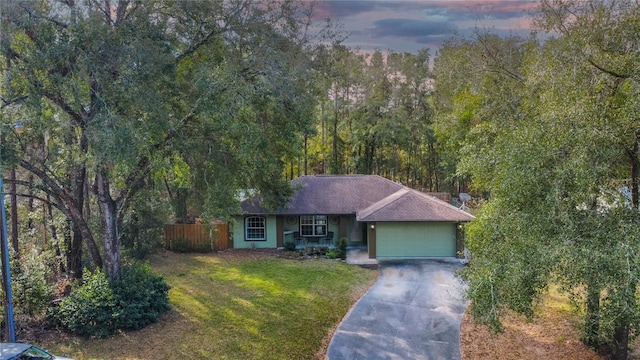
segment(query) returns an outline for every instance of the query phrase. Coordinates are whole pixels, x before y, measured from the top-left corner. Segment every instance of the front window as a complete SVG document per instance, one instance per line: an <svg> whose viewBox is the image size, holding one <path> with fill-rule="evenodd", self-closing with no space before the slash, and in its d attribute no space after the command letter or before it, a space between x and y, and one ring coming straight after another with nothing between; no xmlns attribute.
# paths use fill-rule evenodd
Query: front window
<svg viewBox="0 0 640 360"><path fill-rule="evenodd" d="M323 236L327 234L327 216L323 215L317 215L313 216L300 216L300 232L302 236Z"/></svg>
<svg viewBox="0 0 640 360"><path fill-rule="evenodd" d="M262 241L266 240L265 233L266 226L265 217L253 216L245 218L245 239L248 241Z"/></svg>

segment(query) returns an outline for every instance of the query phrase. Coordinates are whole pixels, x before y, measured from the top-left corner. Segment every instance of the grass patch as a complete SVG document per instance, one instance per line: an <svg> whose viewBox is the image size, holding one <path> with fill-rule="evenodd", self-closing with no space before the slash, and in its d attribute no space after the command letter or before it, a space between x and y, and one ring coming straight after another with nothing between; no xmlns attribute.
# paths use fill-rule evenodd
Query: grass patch
<svg viewBox="0 0 640 360"><path fill-rule="evenodd" d="M60 334L41 344L54 353L64 354L78 360L93 359L312 359L322 355L330 335L352 305L376 279L377 272L335 261L325 260L298 261L281 259L270 256L256 256L255 252L231 251L218 255L178 254L170 253L152 258L151 267L165 278L172 288L169 295L173 310L158 322L140 331L124 332L106 339L84 339Z"/></svg>

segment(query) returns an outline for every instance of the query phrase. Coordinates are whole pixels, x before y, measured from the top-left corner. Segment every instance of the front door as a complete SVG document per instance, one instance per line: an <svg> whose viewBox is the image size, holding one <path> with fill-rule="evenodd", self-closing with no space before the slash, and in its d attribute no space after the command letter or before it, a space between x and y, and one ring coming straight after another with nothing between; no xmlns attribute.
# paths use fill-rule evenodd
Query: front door
<svg viewBox="0 0 640 360"><path fill-rule="evenodd" d="M363 225L367 226L367 230L363 233L368 234L367 239L368 237L368 248L369 258L371 259L375 259L377 255L376 254L376 223L372 222L371 223L367 223Z"/></svg>
<svg viewBox="0 0 640 360"><path fill-rule="evenodd" d="M350 233L349 240L349 245L355 247L360 247L366 245L366 223L361 223L356 220L355 215L351 219Z"/></svg>

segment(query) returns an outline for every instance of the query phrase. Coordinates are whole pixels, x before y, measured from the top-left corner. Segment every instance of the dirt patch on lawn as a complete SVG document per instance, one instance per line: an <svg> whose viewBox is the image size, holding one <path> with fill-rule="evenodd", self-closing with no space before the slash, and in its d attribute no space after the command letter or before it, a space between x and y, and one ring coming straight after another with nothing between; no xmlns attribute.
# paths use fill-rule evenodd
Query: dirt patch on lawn
<svg viewBox="0 0 640 360"><path fill-rule="evenodd" d="M510 314L503 319L504 333L494 334L485 326L475 324L468 311L464 315L461 327L461 351L463 360L478 360L483 359L514 360L562 359L569 360L603 360L605 357L600 356L579 341L578 334L567 313L552 309L545 309L530 323L524 316Z"/></svg>

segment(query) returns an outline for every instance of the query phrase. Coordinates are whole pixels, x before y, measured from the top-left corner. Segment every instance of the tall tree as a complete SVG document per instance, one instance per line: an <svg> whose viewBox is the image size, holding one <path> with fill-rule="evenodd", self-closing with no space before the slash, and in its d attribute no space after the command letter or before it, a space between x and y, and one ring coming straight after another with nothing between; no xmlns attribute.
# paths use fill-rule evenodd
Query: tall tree
<svg viewBox="0 0 640 360"><path fill-rule="evenodd" d="M461 171L468 171L479 188L490 193L491 198L469 229L468 247L473 254L472 266L465 270L474 316L499 328L499 318L506 307L531 316L535 302L551 281L559 283L584 309L583 340L591 346L608 348L614 359L626 359L629 337L635 331L638 318L638 277L640 273L640 258L635 251L640 245L638 202L634 194L637 180L638 118L638 58L637 49L640 43L637 31L640 8L637 3L612 1L543 1L538 19L540 25L556 34L540 46L517 46L524 59L518 75L517 102L507 102L508 107L492 106L489 112L482 108L487 103L498 105L507 98L500 92L486 93L487 78L473 84L484 87L485 93L478 93L477 105L461 113L473 120L464 141Z"/></svg>
<svg viewBox="0 0 640 360"><path fill-rule="evenodd" d="M314 99L306 89L310 82L306 66L311 44L305 34L309 14L306 5L288 1L271 1L260 3L244 0L224 2L190 1L127 1L33 2L16 0L2 3L3 33L8 34L1 53L13 64L6 72L8 77L7 98L20 98L23 116L29 115L30 140L43 145L42 152L24 142L20 165L39 179L41 187L77 227L97 266L104 266L110 278L118 278L120 266L120 227L135 194L155 179L188 179L206 190L200 205L211 216L225 214L237 206L234 197L238 189L254 188L263 193L266 204L275 207L291 192L282 176L282 160L307 124ZM102 254L94 239L95 233L82 210L86 201L95 201L101 218ZM84 191L86 182L92 182L93 198L86 199Z"/></svg>
<svg viewBox="0 0 640 360"><path fill-rule="evenodd" d="M427 49L422 49L417 54L401 53L388 53L387 60L391 69L391 78L393 85L393 93L391 115L396 126L394 133L394 139L391 144L391 155L394 160L395 174L394 178L404 182L411 187L422 188L432 191L444 190L442 186L445 175L440 172L440 150L433 128L433 112L428 100L432 90L432 75L430 69L430 56Z"/></svg>
<svg viewBox="0 0 640 360"><path fill-rule="evenodd" d="M574 65L565 71L573 74L567 89L571 89L570 95L579 94L575 104L581 106L581 114L590 120L590 125L598 129L595 135L603 141L584 144L587 150L594 144L602 144L600 148L589 151L594 158L592 168L605 167L606 173L592 192L592 197L596 197L613 181L618 191L629 189L630 195L627 200L619 199L621 203L628 205L626 212L614 211L605 214L609 221L599 220L612 225L609 234L602 234L602 241L611 247L595 250L608 256L607 261L600 264L586 261L585 276L596 284L586 296L590 300L587 315L588 322L587 341L596 347L602 342L612 344L614 359L627 359L629 338L639 315L637 311L638 260L629 249L637 246L637 213L640 205L639 192L640 162L640 119L638 115L640 84L640 69L637 65L640 57L636 49L640 46L640 6L637 2L621 1L556 2L544 1L541 5L541 12L537 20L541 28L561 34L556 44L562 46L556 57L562 58L566 51L575 59ZM609 269L607 282L601 284L603 276L594 275L602 267ZM606 338L612 335L611 342Z"/></svg>
<svg viewBox="0 0 640 360"><path fill-rule="evenodd" d="M523 72L528 49L535 46L535 42L516 36L504 38L477 29L472 39L455 37L445 42L434 62L434 93L431 99L435 114L434 130L443 149L443 163L458 180L463 183L468 180L469 174L460 170L460 159L479 159L475 163L482 167L491 162L491 145L495 136L502 131L509 131L509 127L518 122L521 115L520 105L524 98L523 87ZM479 187L492 176L482 178L483 168L474 170L474 181Z"/></svg>

